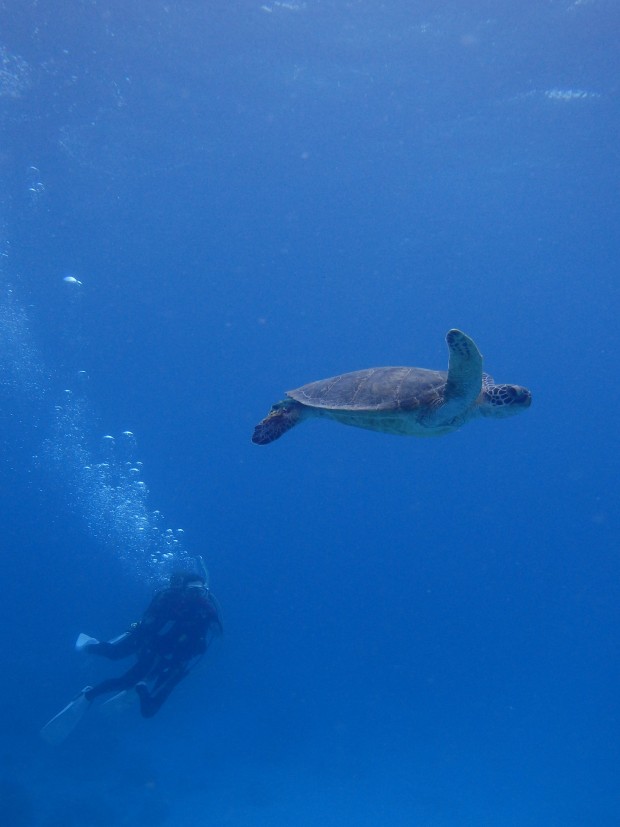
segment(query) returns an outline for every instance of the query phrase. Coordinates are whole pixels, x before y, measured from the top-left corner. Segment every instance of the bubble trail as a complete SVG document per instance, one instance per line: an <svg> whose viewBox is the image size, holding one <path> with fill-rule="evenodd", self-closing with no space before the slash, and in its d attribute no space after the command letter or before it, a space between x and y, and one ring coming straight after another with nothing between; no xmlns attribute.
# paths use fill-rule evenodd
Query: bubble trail
<svg viewBox="0 0 620 827"><path fill-rule="evenodd" d="M11 288L6 288L0 299L0 394L4 416L19 413L20 427L36 433L45 432L39 456L33 458L47 474L51 484L60 488L68 507L83 523L89 535L109 553L114 555L141 579L157 583L167 577L174 568L193 566L193 560L186 548L182 529L173 530L165 527L161 511L150 509L148 488L143 478L143 464L137 457L137 445L133 432L126 430L117 438L107 433L98 439L91 436L96 419L84 394L88 378L85 370L78 371L75 378L77 392L70 388L63 390L55 404L52 378L33 340L28 317Z"/></svg>

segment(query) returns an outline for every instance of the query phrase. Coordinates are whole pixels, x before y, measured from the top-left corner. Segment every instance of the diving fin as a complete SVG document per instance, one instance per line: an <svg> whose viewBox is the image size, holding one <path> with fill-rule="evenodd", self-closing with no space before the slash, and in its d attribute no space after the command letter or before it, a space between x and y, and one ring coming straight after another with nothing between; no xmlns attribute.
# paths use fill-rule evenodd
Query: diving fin
<svg viewBox="0 0 620 827"><path fill-rule="evenodd" d="M92 644L98 644L99 640L83 633L80 633L77 638L75 645L76 652L80 653L86 651L88 646Z"/></svg>
<svg viewBox="0 0 620 827"><path fill-rule="evenodd" d="M102 704L101 709L107 713L122 713L133 706L137 699L136 693L132 690L122 690L110 698Z"/></svg>
<svg viewBox="0 0 620 827"><path fill-rule="evenodd" d="M42 738L52 745L56 745L64 741L80 721L83 715L90 705L90 701L86 697L84 693L92 687L85 687L77 696L58 713L41 729L40 733Z"/></svg>

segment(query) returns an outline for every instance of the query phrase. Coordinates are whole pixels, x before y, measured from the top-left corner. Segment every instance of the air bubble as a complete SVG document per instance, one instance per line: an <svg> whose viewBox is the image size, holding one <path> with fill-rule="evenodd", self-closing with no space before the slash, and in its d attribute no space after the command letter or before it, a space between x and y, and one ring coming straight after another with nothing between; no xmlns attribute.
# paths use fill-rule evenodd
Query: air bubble
<svg viewBox="0 0 620 827"><path fill-rule="evenodd" d="M135 446L134 434L130 431L122 431L122 438L116 440L112 434L104 434L92 450L87 443L91 419L84 397L64 392L61 404L55 407L53 433L46 446L47 459L53 461L62 477L68 501L73 509L80 514L90 534L142 577L158 582L169 574L173 565L182 565L191 558L177 538L183 535L166 528L161 511L148 509L148 487L141 478L143 463L131 456Z"/></svg>

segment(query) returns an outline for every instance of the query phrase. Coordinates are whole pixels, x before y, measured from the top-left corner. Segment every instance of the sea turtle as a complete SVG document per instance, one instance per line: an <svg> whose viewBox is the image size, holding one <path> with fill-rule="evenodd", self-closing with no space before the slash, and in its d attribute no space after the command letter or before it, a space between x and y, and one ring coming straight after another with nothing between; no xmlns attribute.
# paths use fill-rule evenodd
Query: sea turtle
<svg viewBox="0 0 620 827"><path fill-rule="evenodd" d="M357 371L310 383L288 392L285 399L275 404L267 416L255 427L252 442L261 445L268 444L305 419L312 417L326 417L347 425L400 435L425 436L443 435L457 429L464 423L478 416L506 417L527 409L531 403L531 393L527 388L509 384L496 385L491 376L482 372L482 357L474 341L460 330L452 329L445 335L449 351L448 372L411 367L381 367Z"/></svg>

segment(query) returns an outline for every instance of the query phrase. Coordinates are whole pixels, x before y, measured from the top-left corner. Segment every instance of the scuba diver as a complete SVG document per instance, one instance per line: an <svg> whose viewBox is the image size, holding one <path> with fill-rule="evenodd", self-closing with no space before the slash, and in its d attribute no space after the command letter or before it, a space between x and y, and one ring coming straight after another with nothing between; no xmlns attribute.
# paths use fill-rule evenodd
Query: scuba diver
<svg viewBox="0 0 620 827"><path fill-rule="evenodd" d="M108 702L124 698L130 690L135 690L139 698L142 716L150 717L154 716L174 688L187 674L206 651L214 635L223 631L218 604L206 585L206 576L183 570L171 576L169 586L156 593L140 621L131 625L128 631L112 641L100 641L81 632L75 644L76 651L101 656L113 660L134 656L136 662L120 677L107 679L93 687L87 686L59 713L46 724L41 731L42 736L53 744L63 740L75 726L95 698L107 693L117 693Z"/></svg>

